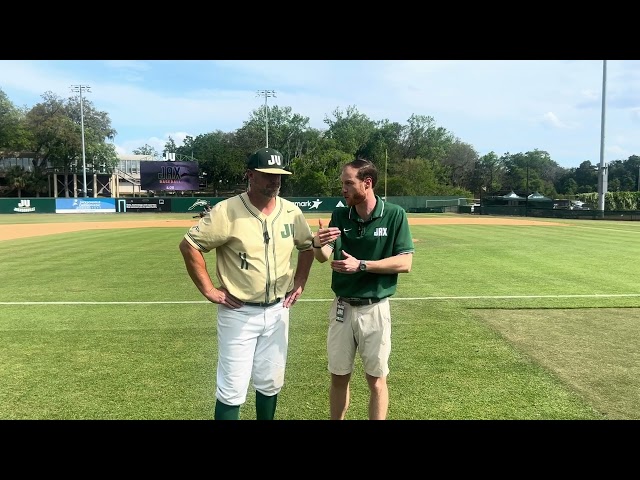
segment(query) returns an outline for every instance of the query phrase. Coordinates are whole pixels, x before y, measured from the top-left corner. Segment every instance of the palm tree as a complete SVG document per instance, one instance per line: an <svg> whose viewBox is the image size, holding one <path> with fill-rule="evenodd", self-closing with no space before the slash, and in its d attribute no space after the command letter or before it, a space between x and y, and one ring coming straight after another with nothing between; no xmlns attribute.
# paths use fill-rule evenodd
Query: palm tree
<svg viewBox="0 0 640 480"><path fill-rule="evenodd" d="M23 169L23 167L17 165L13 165L8 169L6 174L8 185L12 191L17 190L18 198L21 198L22 190L26 187L28 182L29 172Z"/></svg>
<svg viewBox="0 0 640 480"><path fill-rule="evenodd" d="M42 167L35 167L33 171L27 173L27 186L28 190L35 193L36 197L40 197L43 193L46 197L49 192L49 180L47 175L43 171Z"/></svg>

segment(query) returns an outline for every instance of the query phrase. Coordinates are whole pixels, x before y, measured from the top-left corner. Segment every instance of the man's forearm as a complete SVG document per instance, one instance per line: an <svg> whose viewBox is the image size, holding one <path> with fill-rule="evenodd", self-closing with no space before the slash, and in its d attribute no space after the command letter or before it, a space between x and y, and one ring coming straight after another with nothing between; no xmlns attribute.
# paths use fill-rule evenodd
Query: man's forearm
<svg viewBox="0 0 640 480"><path fill-rule="evenodd" d="M304 287L306 284L314 258L314 254L311 249L310 250L302 251L298 252L297 265L296 270L294 276L294 285Z"/></svg>
<svg viewBox="0 0 640 480"><path fill-rule="evenodd" d="M214 286L208 273L205 260L201 252L193 247L184 239L183 239L180 245L180 250L182 254L187 272L195 285L202 294L206 296L206 295Z"/></svg>
<svg viewBox="0 0 640 480"><path fill-rule="evenodd" d="M318 238L314 238L312 243L313 251L313 255L315 259L322 263L326 262L331 256L332 250L328 245L320 245Z"/></svg>
<svg viewBox="0 0 640 480"><path fill-rule="evenodd" d="M378 260L359 259L367 261L367 271L371 273L383 274L402 273L408 273L411 271L413 254L402 254Z"/></svg>

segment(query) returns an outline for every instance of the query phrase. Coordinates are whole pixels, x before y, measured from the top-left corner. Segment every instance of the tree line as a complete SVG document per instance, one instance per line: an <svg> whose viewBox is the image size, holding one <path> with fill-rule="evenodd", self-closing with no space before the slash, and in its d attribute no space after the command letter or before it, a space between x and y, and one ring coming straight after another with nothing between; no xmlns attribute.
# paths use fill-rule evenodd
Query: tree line
<svg viewBox="0 0 640 480"><path fill-rule="evenodd" d="M133 152L158 157L168 152L194 158L198 161L201 174L215 191L224 191L244 182L245 162L248 154L265 144L265 121L268 117L269 146L282 152L287 168L296 173L283 181L282 196L340 196L339 174L342 165L359 155L369 158L377 165L380 175L376 190L389 196L458 196L462 198L479 198L513 191L521 195L538 192L550 198L583 196L592 197L598 190L598 165L585 160L576 168L562 168L546 151L537 149L528 152L480 155L472 146L437 124L432 116L412 114L405 124L383 120L374 120L358 111L356 106L337 108L324 118L325 129L310 128L309 118L292 111L291 107L265 106L253 110L242 126L231 132L215 130L186 138L180 147L170 136L161 153L145 143ZM0 88L0 156L9 158L20 152L29 152L33 160L32 168L12 167L3 173L9 194L19 191L25 196L39 196L47 191L48 165L63 171L74 171L82 160L82 144L80 101L77 95L64 99L48 91L41 95L42 101L31 107L16 107ZM91 100L83 98L83 112L86 162L112 172L119 162L113 141L117 135L107 112L97 110ZM616 160L608 163L608 192L637 192L640 188L640 157L633 155L624 160Z"/></svg>

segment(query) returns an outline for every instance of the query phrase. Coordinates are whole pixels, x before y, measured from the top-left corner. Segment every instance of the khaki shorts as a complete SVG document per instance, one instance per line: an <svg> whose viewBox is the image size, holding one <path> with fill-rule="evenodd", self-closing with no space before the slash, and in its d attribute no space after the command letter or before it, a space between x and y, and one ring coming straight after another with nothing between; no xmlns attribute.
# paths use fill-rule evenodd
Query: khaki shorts
<svg viewBox="0 0 640 480"><path fill-rule="evenodd" d="M355 307L343 302L344 309L343 322L336 320L336 314L338 301L335 297L329 312L329 325L327 339L328 367L329 372L338 375L350 374L353 370L356 352L358 351L363 364L364 371L374 377L386 377L389 372L388 362L391 350L391 323L389 299L386 298L375 304Z"/></svg>

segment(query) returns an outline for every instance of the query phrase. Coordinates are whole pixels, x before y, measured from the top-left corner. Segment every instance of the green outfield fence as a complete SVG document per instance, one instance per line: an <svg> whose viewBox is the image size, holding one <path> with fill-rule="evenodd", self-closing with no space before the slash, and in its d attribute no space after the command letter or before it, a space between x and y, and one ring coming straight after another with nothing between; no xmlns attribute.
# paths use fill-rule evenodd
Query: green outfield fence
<svg viewBox="0 0 640 480"><path fill-rule="evenodd" d="M148 212L199 213L202 209L203 200L212 206L228 197L137 197L115 198L108 197L86 198L0 198L0 214L51 213L142 213ZM402 206L408 213L439 213L447 211L457 212L460 205L466 205L468 200L455 197L400 197L388 197L387 201ZM285 197L289 200L297 204L304 213L322 212L331 213L336 207L345 205L343 197Z"/></svg>
<svg viewBox="0 0 640 480"><path fill-rule="evenodd" d="M195 197L137 197L115 198L106 197L88 198L0 198L0 214L76 213L146 213L150 212L191 213L195 216L203 210L203 201L213 205L229 197ZM464 199L456 197L445 197L425 196L413 197L388 197L387 201L401 206L409 213L468 213L484 215L556 218L562 219L623 220L640 221L640 211L580 210L545 208L535 208L525 205L482 205L474 208ZM285 197L298 205L304 213L330 213L338 206L344 206L344 199L340 197Z"/></svg>

